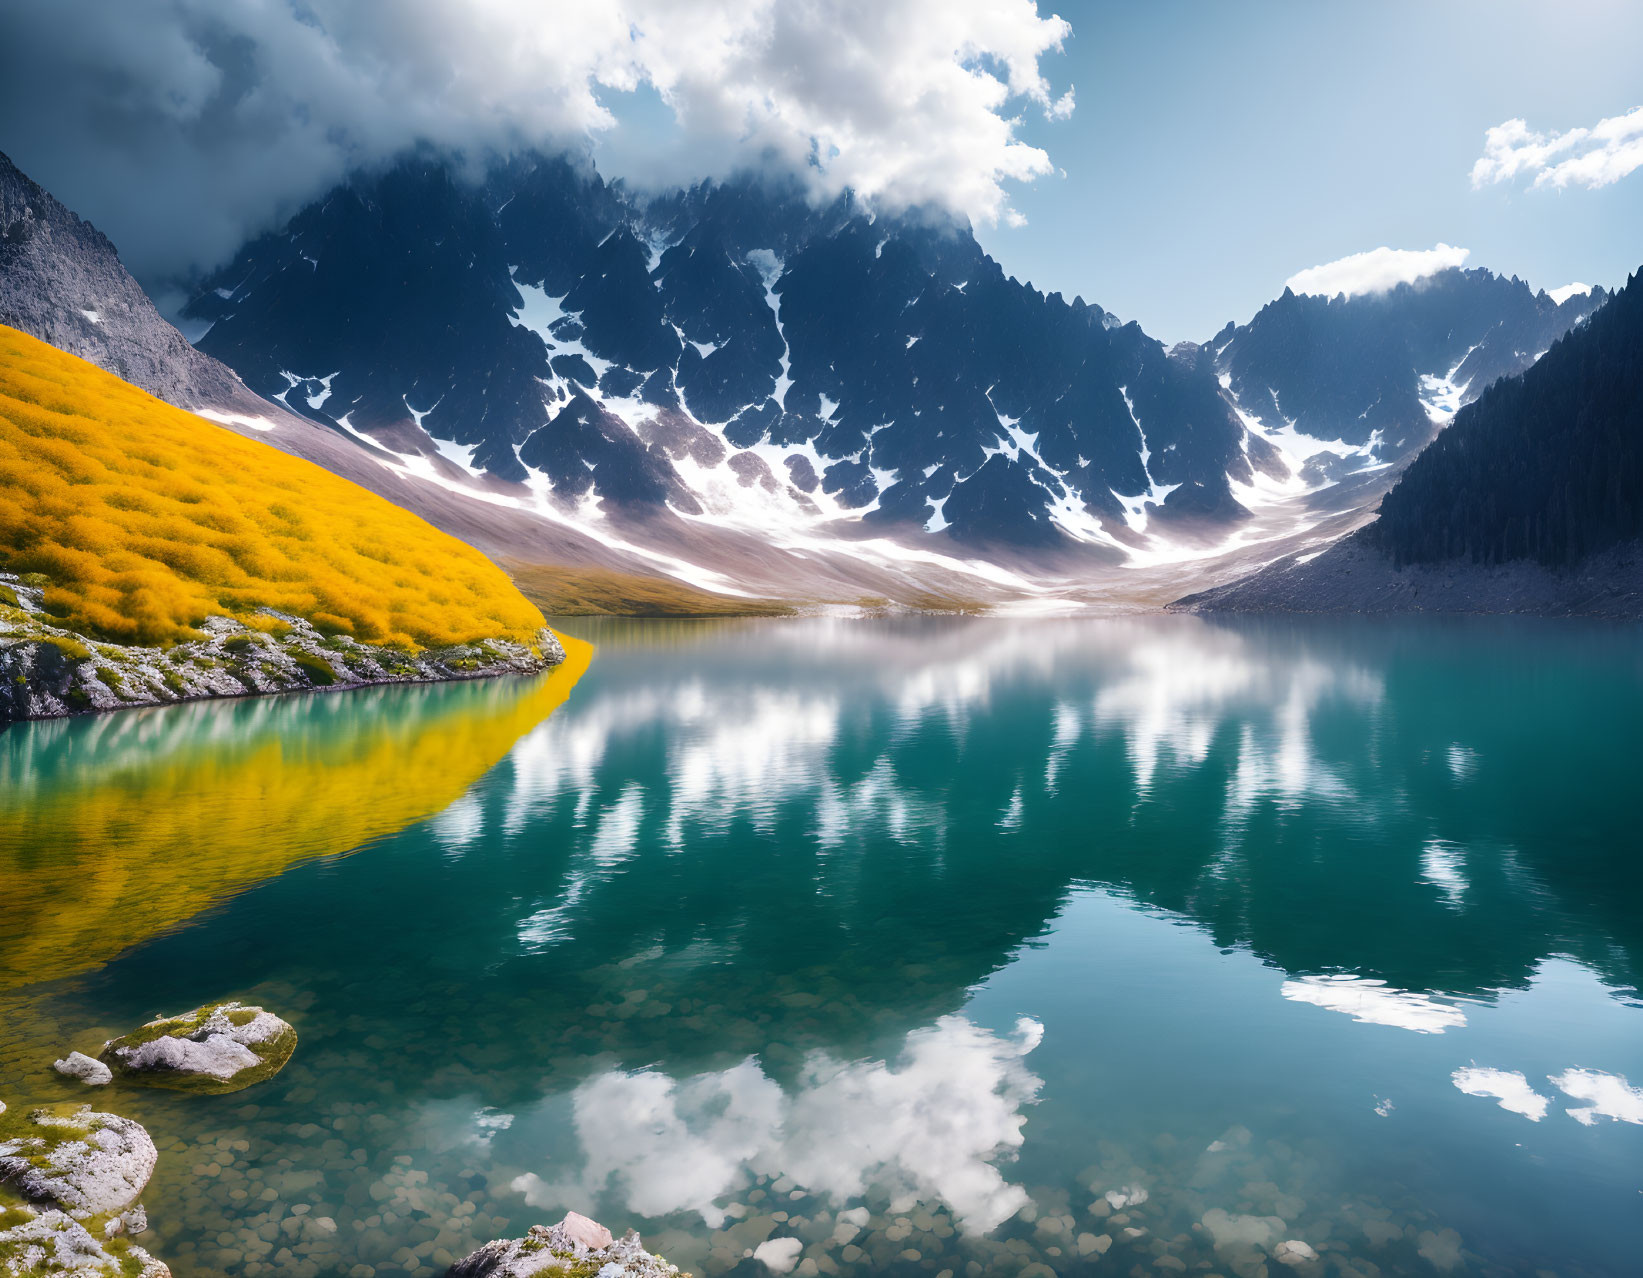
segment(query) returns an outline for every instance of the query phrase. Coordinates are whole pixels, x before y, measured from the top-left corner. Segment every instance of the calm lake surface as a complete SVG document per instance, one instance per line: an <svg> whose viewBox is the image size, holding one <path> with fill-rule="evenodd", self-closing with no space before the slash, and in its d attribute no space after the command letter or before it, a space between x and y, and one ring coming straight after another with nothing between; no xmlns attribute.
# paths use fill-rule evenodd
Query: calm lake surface
<svg viewBox="0 0 1643 1278"><path fill-rule="evenodd" d="M1635 629L1493 622L1226 624L1168 619L565 623L598 646L590 665L544 679L188 706L0 732L0 1098L16 1103L81 1096L49 1063L149 1018L225 997L264 1002L299 1028L297 1055L275 1081L225 1098L114 1088L87 1098L147 1123L162 1151L144 1242L182 1278L198 1275L433 1275L477 1244L580 1208L700 1274L765 1274L764 1256L803 1275L1287 1274L1635 1274L1643 1270L1643 636Z"/></svg>

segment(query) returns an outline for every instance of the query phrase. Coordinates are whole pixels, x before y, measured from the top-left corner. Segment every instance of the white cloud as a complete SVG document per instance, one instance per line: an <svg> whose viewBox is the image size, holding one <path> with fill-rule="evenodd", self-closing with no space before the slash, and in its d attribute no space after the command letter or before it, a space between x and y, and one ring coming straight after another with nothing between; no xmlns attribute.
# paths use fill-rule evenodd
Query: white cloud
<svg viewBox="0 0 1643 1278"><path fill-rule="evenodd" d="M1022 1061L1042 1039L1042 1025L1023 1017L1012 1037L997 1035L956 1015L908 1035L900 1060L840 1062L824 1053L812 1053L792 1091L785 1091L751 1059L724 1071L679 1080L655 1071L604 1073L577 1088L573 1121L586 1162L577 1177L552 1183L530 1172L511 1184L533 1206L553 1209L589 1202L610 1186L622 1193L627 1210L650 1218L693 1210L713 1229L724 1223L722 1201L757 1176L784 1176L811 1193L841 1200L859 1197L872 1184L888 1189L902 1210L916 1202L944 1202L968 1234L991 1232L1027 1203L1026 1191L1006 1181L994 1163L1022 1146L1023 1106L1035 1100L1042 1083Z"/></svg>
<svg viewBox="0 0 1643 1278"><path fill-rule="evenodd" d="M1591 292L1593 286L1582 282L1574 282L1548 291L1548 297L1557 304L1561 305L1571 297L1578 295L1584 296Z"/></svg>
<svg viewBox="0 0 1643 1278"><path fill-rule="evenodd" d="M1017 137L1022 109L1064 119L1074 108L1070 88L1057 95L1039 65L1071 32L1067 21L1039 14L1036 0L618 0L543 6L507 0L252 0L227 6L216 0L22 0L0 7L0 114L20 125L7 147L42 181L108 229L140 268L189 251L220 260L248 234L315 196L350 169L424 142L477 158L530 146L577 146L627 130L618 120L642 92L661 98L676 125L657 145L679 170L668 181L768 163L792 169L824 197L847 187L888 207L930 203L987 224L1012 217L1006 186L1053 172L1048 154ZM630 151L643 167L629 177L656 180L657 147ZM146 191L144 208L130 208L132 190ZM630 131L669 131L654 119Z"/></svg>
<svg viewBox="0 0 1643 1278"><path fill-rule="evenodd" d="M1537 1122L1543 1118L1550 1104L1549 1099L1534 1090L1521 1072L1478 1067L1457 1068L1452 1075L1452 1081L1457 1088L1467 1095L1496 1099L1500 1107L1510 1112L1517 1113Z"/></svg>
<svg viewBox="0 0 1643 1278"><path fill-rule="evenodd" d="M1471 183L1475 189L1532 175L1532 187L1562 189L1574 185L1594 189L1617 182L1643 165L1643 105L1623 114L1603 119L1590 128L1581 127L1548 134L1530 130L1525 120L1517 117L1486 130L1484 152L1471 169Z"/></svg>
<svg viewBox="0 0 1643 1278"><path fill-rule="evenodd" d="M1396 250L1385 246L1355 254L1301 271L1287 280L1285 285L1298 294L1313 294L1332 297L1343 293L1347 296L1385 292L1402 283L1414 283L1445 269L1461 266L1469 255L1469 250L1440 243L1430 250Z"/></svg>

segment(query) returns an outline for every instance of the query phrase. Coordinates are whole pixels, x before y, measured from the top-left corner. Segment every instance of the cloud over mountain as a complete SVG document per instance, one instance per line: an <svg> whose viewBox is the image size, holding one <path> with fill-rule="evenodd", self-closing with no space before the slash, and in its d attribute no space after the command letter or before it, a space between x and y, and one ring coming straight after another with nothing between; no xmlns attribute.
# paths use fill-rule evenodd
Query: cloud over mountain
<svg viewBox="0 0 1643 1278"><path fill-rule="evenodd" d="M1040 14L1035 0L588 0L572 5L535 6L495 0L133 0L113 7L95 0L19 0L0 11L0 117L14 124L6 148L112 235L138 273L150 277L219 261L245 239L343 176L421 142L463 153L473 162L528 146L577 146L621 132L623 112L659 99L670 117L669 154L694 176L769 163L800 173L821 196L847 187L890 206L932 202L978 221L1015 220L1005 186L1052 172L1050 156L1016 136L1023 109L1062 119L1072 111L1072 91L1052 88L1039 64L1071 34L1065 20ZM634 178L654 177L655 155L639 153Z"/></svg>
<svg viewBox="0 0 1643 1278"><path fill-rule="evenodd" d="M1351 255L1301 271L1286 281L1286 286L1298 294L1312 294L1330 297L1342 294L1349 296L1387 291L1401 283L1413 283L1447 268L1461 266L1469 255L1469 250L1440 243L1430 250L1399 250L1385 246Z"/></svg>

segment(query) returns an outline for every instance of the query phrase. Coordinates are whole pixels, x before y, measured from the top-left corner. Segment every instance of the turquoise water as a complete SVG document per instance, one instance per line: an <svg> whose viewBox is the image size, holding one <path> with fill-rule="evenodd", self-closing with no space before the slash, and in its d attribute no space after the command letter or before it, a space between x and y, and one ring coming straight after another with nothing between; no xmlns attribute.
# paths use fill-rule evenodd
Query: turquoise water
<svg viewBox="0 0 1643 1278"><path fill-rule="evenodd" d="M1638 815L1643 649L1637 630L1505 623L1217 624L1174 619L566 624L599 645L593 664L550 718L523 684L280 700L243 763L191 783L193 763L112 796L120 821L39 818L63 792L90 813L99 754L166 758L172 740L235 742L253 730L241 705L153 712L116 735L92 722L16 727L0 735L11 808L0 808L0 868L93 860L144 838L146 802L208 813L142 864L162 931L100 966L96 948L0 998L14 1029L0 1059L0 1099L67 1096L48 1061L153 1015L228 996L262 1000L297 1024L302 1042L278 1080L222 1099L124 1090L98 1099L147 1123L162 1148L145 1243L182 1277L211 1274L431 1274L477 1243L580 1208L701 1273L766 1273L765 1256L802 1274L1488 1274L1629 1275L1643 1266L1643 846ZM73 917L83 890L35 881L24 905L0 913L17 935ZM197 857L228 887L175 905ZM339 764L315 745L342 730L362 736Z"/></svg>

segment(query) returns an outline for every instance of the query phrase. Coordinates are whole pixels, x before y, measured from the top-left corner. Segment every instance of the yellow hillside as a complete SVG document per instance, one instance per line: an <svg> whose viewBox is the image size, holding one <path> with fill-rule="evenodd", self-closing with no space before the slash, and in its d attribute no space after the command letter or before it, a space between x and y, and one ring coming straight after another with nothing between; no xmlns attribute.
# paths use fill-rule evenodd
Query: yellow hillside
<svg viewBox="0 0 1643 1278"><path fill-rule="evenodd" d="M0 325L0 566L18 574L43 573L50 581L45 605L66 628L114 641L155 645L189 639L208 614L248 619L269 608L303 616L321 628L366 641L438 646L491 637L529 642L545 620L498 568L477 551L378 496L311 464L166 404L94 366L19 332Z"/></svg>

